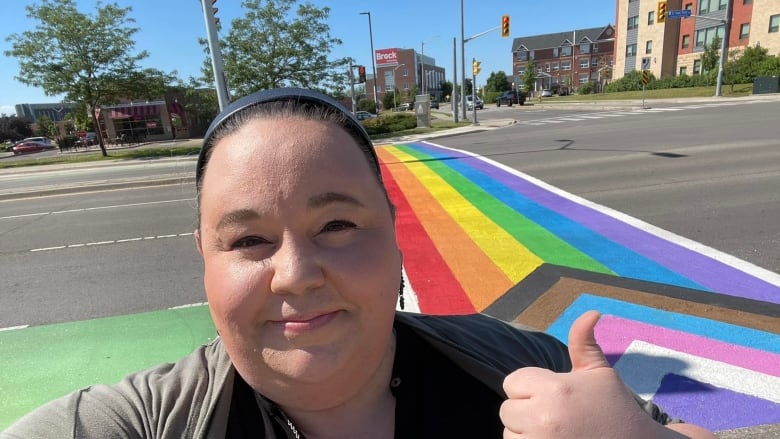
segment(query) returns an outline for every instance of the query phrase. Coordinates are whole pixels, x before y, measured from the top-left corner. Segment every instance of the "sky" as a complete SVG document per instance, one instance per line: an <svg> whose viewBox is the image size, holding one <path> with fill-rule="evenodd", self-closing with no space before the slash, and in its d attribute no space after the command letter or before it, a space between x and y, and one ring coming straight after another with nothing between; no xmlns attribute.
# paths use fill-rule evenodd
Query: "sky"
<svg viewBox="0 0 780 439"><path fill-rule="evenodd" d="M431 1L395 0L391 2L379 0L311 0L318 7L328 6L331 10L328 22L332 37L341 39L343 44L333 48L332 58L349 56L367 67L367 73L372 74L371 33L375 50L387 48L415 49L435 58L437 65L444 68L449 81L453 79L453 38L457 38L457 66L460 71L461 1L463 5L463 26L466 39L499 26L502 14L510 15L511 38L502 38L497 29L467 42L465 52L468 72L471 58L481 61L483 82L492 72L502 71L511 75L512 67L511 49L513 38L614 24L616 0L437 0ZM168 72L175 71L182 80L198 75L205 56L197 38L207 35L200 0L114 0L121 6L133 6L130 14L139 30L135 35L135 51L147 50L150 56L141 61L141 67L153 67ZM37 2L30 0L0 0L0 16L4 20L0 30L0 114L15 115L14 105L24 103L53 103L61 101L62 96L46 96L43 90L27 86L18 81L19 69L17 60L3 53L11 48L7 36L35 28L36 22L28 18L25 7ZM223 26L222 35L226 34L228 22L244 14L239 0L217 0L218 15ZM76 0L80 12L94 15L96 1ZM371 27L367 16L360 12L370 12Z"/></svg>

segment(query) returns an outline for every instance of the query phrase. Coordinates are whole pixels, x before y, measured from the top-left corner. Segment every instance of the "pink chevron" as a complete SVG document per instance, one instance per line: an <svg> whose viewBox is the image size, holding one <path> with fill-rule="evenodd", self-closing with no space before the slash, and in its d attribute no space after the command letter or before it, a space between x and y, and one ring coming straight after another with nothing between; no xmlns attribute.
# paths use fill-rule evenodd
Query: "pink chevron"
<svg viewBox="0 0 780 439"><path fill-rule="evenodd" d="M609 315L604 315L596 326L595 331L596 338L606 354L622 355L634 340L641 340L659 346L697 356L729 364L769 375L780 377L780 355L743 346L735 345L704 337Z"/></svg>

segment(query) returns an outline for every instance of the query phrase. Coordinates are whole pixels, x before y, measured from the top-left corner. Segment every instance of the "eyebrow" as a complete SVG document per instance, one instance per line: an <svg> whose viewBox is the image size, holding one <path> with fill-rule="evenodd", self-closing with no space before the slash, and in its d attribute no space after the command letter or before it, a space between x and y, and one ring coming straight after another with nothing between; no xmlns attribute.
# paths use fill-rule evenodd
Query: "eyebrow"
<svg viewBox="0 0 780 439"><path fill-rule="evenodd" d="M258 213L251 209L239 209L230 212L223 216L220 220L216 227L216 230L220 230L227 227L240 223L257 219L261 216Z"/></svg>
<svg viewBox="0 0 780 439"><path fill-rule="evenodd" d="M326 192L309 198L308 203L308 207L314 209L323 207L330 204L341 203L349 204L360 207L365 207L365 205L355 198L346 194L334 192ZM253 209L238 209L227 213L221 218L216 227L217 231L233 225L258 219L262 216Z"/></svg>

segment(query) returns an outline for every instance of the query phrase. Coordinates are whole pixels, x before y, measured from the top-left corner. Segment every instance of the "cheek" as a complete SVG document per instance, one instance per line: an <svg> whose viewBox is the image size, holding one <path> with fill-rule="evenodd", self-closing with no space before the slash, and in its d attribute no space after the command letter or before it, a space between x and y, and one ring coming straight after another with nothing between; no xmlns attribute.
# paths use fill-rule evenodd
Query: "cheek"
<svg viewBox="0 0 780 439"><path fill-rule="evenodd" d="M225 325L236 326L251 324L263 306L269 294L263 283L263 269L255 265L234 263L227 258L219 257L204 257L204 284L206 293L215 323L220 327Z"/></svg>
<svg viewBox="0 0 780 439"><path fill-rule="evenodd" d="M352 298L356 300L365 299L374 301L373 305L382 307L388 303L392 303L393 309L400 283L401 261L399 250L393 245L394 241L386 239L370 239L365 242L346 249L337 250L338 255L329 255L324 259L330 272L335 273L339 280L350 286L346 291L351 291L357 296Z"/></svg>

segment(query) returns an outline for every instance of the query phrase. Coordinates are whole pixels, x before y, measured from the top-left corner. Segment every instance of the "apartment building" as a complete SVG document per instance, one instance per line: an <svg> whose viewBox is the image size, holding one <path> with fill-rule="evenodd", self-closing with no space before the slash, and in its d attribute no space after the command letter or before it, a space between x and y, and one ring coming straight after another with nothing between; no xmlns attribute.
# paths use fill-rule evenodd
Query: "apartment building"
<svg viewBox="0 0 780 439"><path fill-rule="evenodd" d="M659 0L616 0L616 50L614 78L617 79L632 71L644 68L651 71L657 78L685 74L689 75L702 73L701 58L706 46L710 44L716 36L723 40L728 32L728 46L729 52L751 45L760 45L767 48L770 54L780 55L780 0L665 0L665 11L690 10L690 18L668 18L659 22Z"/></svg>
<svg viewBox="0 0 780 439"><path fill-rule="evenodd" d="M512 45L513 63L513 88L520 88L530 59L534 62L537 78L534 91L561 86L566 86L576 90L578 86L590 81L603 85L611 79L614 59L615 30L611 24L607 26L515 38Z"/></svg>

